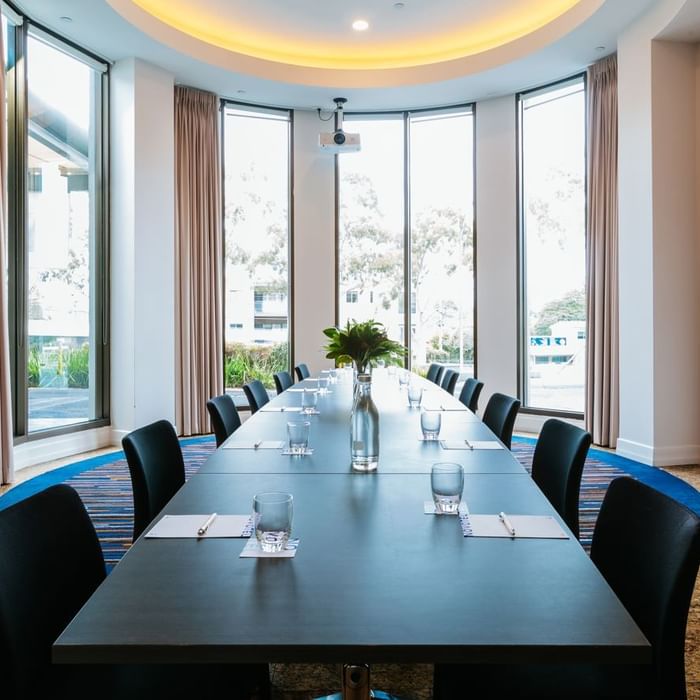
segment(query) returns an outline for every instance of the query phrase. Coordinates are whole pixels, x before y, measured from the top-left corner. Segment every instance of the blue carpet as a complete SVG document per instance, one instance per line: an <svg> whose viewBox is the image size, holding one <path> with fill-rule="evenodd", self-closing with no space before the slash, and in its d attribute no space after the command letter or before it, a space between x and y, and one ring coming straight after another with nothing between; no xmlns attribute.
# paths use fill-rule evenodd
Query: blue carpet
<svg viewBox="0 0 700 700"><path fill-rule="evenodd" d="M112 569L131 545L133 522L133 506L130 477L123 452L115 452L70 464L24 482L0 497L1 510L56 483L67 483L78 491L94 523L103 551L108 570ZM608 452L592 449L589 453L583 473L580 498L580 537L582 545L588 549L601 503L610 482L620 476L629 475L669 495L700 514L700 493L687 483L660 469L652 468ZM212 436L181 439L187 478L194 474L215 449L215 442ZM530 469L535 443L534 439L515 437L513 441L513 453L526 469Z"/></svg>

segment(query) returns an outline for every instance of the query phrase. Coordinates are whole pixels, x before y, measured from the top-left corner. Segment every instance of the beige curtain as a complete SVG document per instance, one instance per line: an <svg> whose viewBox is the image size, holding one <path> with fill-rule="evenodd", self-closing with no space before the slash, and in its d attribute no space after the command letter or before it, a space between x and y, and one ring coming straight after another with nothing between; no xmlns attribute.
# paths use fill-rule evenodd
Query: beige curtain
<svg viewBox="0 0 700 700"><path fill-rule="evenodd" d="M175 87L176 286L176 331L177 335L176 380L176 421L178 430L182 436L210 432L206 404L208 399L223 392L223 335L222 270L223 262L220 153L219 146L219 100L214 94L185 87Z"/></svg>
<svg viewBox="0 0 700 700"><path fill-rule="evenodd" d="M585 422L595 444L616 447L619 427L618 291L618 129L617 62L616 56L610 56L591 66L588 71L588 102L587 107L588 153L587 312L587 357Z"/></svg>
<svg viewBox="0 0 700 700"><path fill-rule="evenodd" d="M11 383L9 349L9 333L6 284L0 285L0 458L2 466L1 475L3 485L12 482L14 477L13 458L13 437ZM7 231L7 139L6 128L5 75L3 36L0 31L0 103L0 271L6 271Z"/></svg>

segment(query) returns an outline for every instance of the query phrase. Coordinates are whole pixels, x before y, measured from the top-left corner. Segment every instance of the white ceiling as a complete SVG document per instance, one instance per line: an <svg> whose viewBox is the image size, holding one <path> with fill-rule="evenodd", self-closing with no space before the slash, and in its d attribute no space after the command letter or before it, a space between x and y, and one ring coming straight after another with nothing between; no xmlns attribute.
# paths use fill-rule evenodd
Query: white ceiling
<svg viewBox="0 0 700 700"><path fill-rule="evenodd" d="M348 70L326 71L322 84L304 83L304 76L284 75L279 79L262 78L255 70L230 70L217 60L203 60L204 53L193 44L205 44L191 37L180 42L158 40L125 20L106 0L18 0L17 4L31 17L105 58L114 61L129 57L137 57L160 66L174 75L177 82L211 90L225 97L263 104L301 108L332 107L331 99L338 95L349 97L349 111L424 107L466 102L514 92L574 74L602 56L615 51L618 34L657 0L597 0L602 6L572 31L524 57L443 80L438 66L421 66L414 80L397 80L395 86L349 87L358 83ZM226 0L225 6L245 5L249 15L246 21L277 24L276 32L288 22L290 34L304 39L304 27L308 26L310 40L322 38L333 18L332 8L345 8L346 16L356 18L351 9L376 7L382 0L361 3L350 0L293 0L296 11L293 22L287 12L292 0ZM527 4L528 0L405 0L406 7L395 11L391 3L375 16L384 18L408 14L411 19L400 32L395 26L387 29L387 36L398 36L403 30L420 40L419 28L424 25L430 36L445 30L451 11L464 20L467 5L482 20L517 4ZM222 10L224 0L188 0L190 6ZM423 12L427 6L437 8L432 23L427 25ZM408 9L411 4L422 6L421 11ZM72 18L71 23L60 18L66 16Z"/></svg>

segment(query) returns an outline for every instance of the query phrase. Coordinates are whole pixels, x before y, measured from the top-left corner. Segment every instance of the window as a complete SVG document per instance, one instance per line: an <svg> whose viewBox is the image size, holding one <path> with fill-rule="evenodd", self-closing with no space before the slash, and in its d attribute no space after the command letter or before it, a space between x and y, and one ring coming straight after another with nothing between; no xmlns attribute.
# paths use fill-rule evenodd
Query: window
<svg viewBox="0 0 700 700"><path fill-rule="evenodd" d="M225 237L225 387L234 394L250 379L260 379L268 388L273 386L273 373L289 368L289 319L290 297L289 252L290 225L289 214L290 188L290 113L286 111L247 108L226 102L223 110Z"/></svg>
<svg viewBox="0 0 700 700"><path fill-rule="evenodd" d="M585 253L585 92L583 78L578 78L566 83L521 95L519 101L521 139L520 170L522 211L521 216L521 266L522 274L521 307L522 329L522 403L529 408L582 413L584 409L584 385L586 344Z"/></svg>
<svg viewBox="0 0 700 700"><path fill-rule="evenodd" d="M339 181L338 243L339 287L339 322L373 318L385 324L391 337L409 346L412 369L424 373L431 362L438 361L458 369L465 378L474 374L474 273L473 206L474 184L473 111L467 107L361 118L349 114L345 119L362 137L362 151L338 157ZM406 315L410 315L410 334L406 335ZM406 274L410 257L410 271Z"/></svg>
<svg viewBox="0 0 700 700"><path fill-rule="evenodd" d="M8 130L11 147L8 162L10 266L7 273L10 287L10 327L15 335L12 353L14 420L16 437L107 422L109 402L107 380L108 348L104 331L106 324L106 218L104 193L106 189L102 136L106 117L103 96L107 91L107 67L24 20L14 24L3 18L3 28L7 44Z"/></svg>
<svg viewBox="0 0 700 700"><path fill-rule="evenodd" d="M363 119L347 116L346 121L349 130L361 133L362 147L360 152L344 154L338 158L339 190L338 234L339 322L342 326L349 320L360 321L374 319L384 324L391 338L404 343L402 328L404 321L404 118L392 115Z"/></svg>

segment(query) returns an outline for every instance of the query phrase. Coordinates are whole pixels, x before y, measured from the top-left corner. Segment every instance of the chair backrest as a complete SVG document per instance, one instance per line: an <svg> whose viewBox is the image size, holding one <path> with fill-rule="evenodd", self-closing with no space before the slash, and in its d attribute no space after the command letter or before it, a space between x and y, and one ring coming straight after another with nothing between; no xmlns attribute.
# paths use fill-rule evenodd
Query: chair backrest
<svg viewBox="0 0 700 700"><path fill-rule="evenodd" d="M579 495L581 479L585 461L592 439L590 434L580 428L556 419L549 419L544 423L535 448L532 464L532 477L547 498L564 520L578 539L579 533Z"/></svg>
<svg viewBox="0 0 700 700"><path fill-rule="evenodd" d="M244 392L250 406L251 414L255 413L263 406L269 402L269 396L263 384L258 380L253 380L243 386Z"/></svg>
<svg viewBox="0 0 700 700"><path fill-rule="evenodd" d="M443 389L447 390L452 377L456 373L451 369L445 368L442 374L441 379L440 385Z"/></svg>
<svg viewBox="0 0 700 700"><path fill-rule="evenodd" d="M69 486L62 484L51 487L0 511L0 650L3 696L10 698L37 697L36 686L50 682L52 644L104 579L105 566L101 549L94 527L77 492Z"/></svg>
<svg viewBox="0 0 700 700"><path fill-rule="evenodd" d="M429 367L426 375L426 379L432 382L435 382L438 373L440 369L440 365L437 363L431 363Z"/></svg>
<svg viewBox="0 0 700 700"><path fill-rule="evenodd" d="M442 384L442 379L445 371L445 367L442 365L438 365L438 370L436 375L434 381L436 385L441 386Z"/></svg>
<svg viewBox="0 0 700 700"><path fill-rule="evenodd" d="M685 635L688 612L700 561L700 517L681 504L647 485L627 477L621 477L611 483L601 506L592 541L591 558L622 603L652 645L656 685L654 697L686 699L684 652Z"/></svg>
<svg viewBox="0 0 700 700"><path fill-rule="evenodd" d="M277 393L279 394L292 386L294 382L289 372L285 371L281 371L274 374L273 377Z"/></svg>
<svg viewBox="0 0 700 700"><path fill-rule="evenodd" d="M133 537L135 541L185 482L185 467L181 448L172 424L166 420L161 420L133 431L121 440L128 464L131 477L134 503L134 529Z"/></svg>
<svg viewBox="0 0 700 700"><path fill-rule="evenodd" d="M474 378L468 378L465 382L460 393L459 400L475 414L478 408L478 400L484 384Z"/></svg>
<svg viewBox="0 0 700 700"><path fill-rule="evenodd" d="M241 420L232 397L228 394L224 394L210 399L206 404L215 434L217 447L218 447L236 430L241 426Z"/></svg>
<svg viewBox="0 0 700 700"><path fill-rule="evenodd" d="M443 380L443 387L446 391L452 395L454 395L455 388L457 383L459 379L459 372L450 369L451 373L445 385L445 383Z"/></svg>
<svg viewBox="0 0 700 700"><path fill-rule="evenodd" d="M307 364L301 363L295 366L295 372L298 379L300 381L310 376L310 374Z"/></svg>
<svg viewBox="0 0 700 700"><path fill-rule="evenodd" d="M491 396L484 413L483 421L507 448L510 449L514 424L520 405L520 401L512 397L500 393L496 393Z"/></svg>

